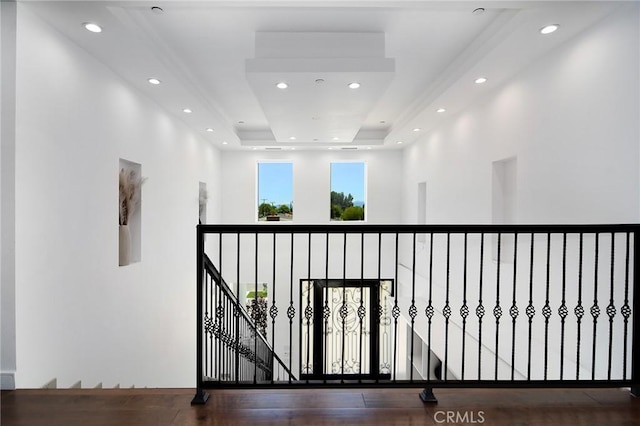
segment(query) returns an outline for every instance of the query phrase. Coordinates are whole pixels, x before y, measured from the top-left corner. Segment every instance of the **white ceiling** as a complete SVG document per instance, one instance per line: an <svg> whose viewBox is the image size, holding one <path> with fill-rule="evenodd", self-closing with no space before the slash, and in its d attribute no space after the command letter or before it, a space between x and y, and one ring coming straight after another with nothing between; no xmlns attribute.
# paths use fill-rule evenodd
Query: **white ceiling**
<svg viewBox="0 0 640 426"><path fill-rule="evenodd" d="M25 3L44 19L141 91L221 149L281 148L320 149L337 146L354 148L395 149L405 146L485 95L551 49L583 30L617 6L616 2L543 1L531 2L496 1L484 2L448 1L255 0L159 1L34 1ZM549 23L561 24L559 32L542 36L538 29ZM84 22L95 22L103 27L103 33L93 34L82 28ZM287 90L279 90L274 85L281 80L290 84ZM360 89L348 89L347 82L360 81ZM153 76L163 82L155 87L146 81ZM473 82L480 75L489 79L481 86ZM162 7L162 14L152 11L153 6ZM471 13L480 6L485 13ZM435 112L439 108L447 108L445 113ZM191 115L181 111L190 107Z"/></svg>

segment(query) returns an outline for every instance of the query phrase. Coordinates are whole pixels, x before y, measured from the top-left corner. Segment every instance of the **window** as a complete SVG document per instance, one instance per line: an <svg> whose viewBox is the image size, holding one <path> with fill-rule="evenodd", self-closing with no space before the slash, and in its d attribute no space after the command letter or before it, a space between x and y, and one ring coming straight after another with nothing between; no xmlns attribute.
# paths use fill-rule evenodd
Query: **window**
<svg viewBox="0 0 640 426"><path fill-rule="evenodd" d="M365 162L336 162L331 164L331 182L330 205L330 216L331 220L365 220Z"/></svg>
<svg viewBox="0 0 640 426"><path fill-rule="evenodd" d="M258 162L258 181L257 216L259 221L291 221L293 218L293 164L289 162Z"/></svg>

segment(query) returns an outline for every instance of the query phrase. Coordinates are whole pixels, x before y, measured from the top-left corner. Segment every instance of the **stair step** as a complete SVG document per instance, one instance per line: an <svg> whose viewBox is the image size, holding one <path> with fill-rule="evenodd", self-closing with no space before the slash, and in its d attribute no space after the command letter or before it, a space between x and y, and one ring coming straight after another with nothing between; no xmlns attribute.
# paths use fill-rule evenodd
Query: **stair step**
<svg viewBox="0 0 640 426"><path fill-rule="evenodd" d="M103 386L102 382L100 382L93 388L96 389L102 389L103 387Z"/></svg>
<svg viewBox="0 0 640 426"><path fill-rule="evenodd" d="M76 382L69 387L72 389L80 389L82 388L81 384L81 380L80 380Z"/></svg>
<svg viewBox="0 0 640 426"><path fill-rule="evenodd" d="M49 381L42 386L42 389L56 389L57 387L57 378L54 378Z"/></svg>

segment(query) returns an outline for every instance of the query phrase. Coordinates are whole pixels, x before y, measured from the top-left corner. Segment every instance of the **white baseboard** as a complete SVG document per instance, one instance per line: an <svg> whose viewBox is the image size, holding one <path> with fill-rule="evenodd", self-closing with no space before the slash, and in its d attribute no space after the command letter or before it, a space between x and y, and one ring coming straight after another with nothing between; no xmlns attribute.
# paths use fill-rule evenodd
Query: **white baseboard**
<svg viewBox="0 0 640 426"><path fill-rule="evenodd" d="M0 375L0 389L3 390L15 390L15 372L1 372Z"/></svg>

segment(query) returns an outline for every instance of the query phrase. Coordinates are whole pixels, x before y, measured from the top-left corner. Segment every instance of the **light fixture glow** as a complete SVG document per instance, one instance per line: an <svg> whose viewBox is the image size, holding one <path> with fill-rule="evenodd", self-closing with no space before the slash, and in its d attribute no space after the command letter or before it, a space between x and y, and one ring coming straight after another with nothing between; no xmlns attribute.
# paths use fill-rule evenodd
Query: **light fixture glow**
<svg viewBox="0 0 640 426"><path fill-rule="evenodd" d="M284 89L288 88L288 84L284 82L280 82L276 84L276 87L279 89Z"/></svg>
<svg viewBox="0 0 640 426"><path fill-rule="evenodd" d="M226 145L229 143L227 141L223 141L222 144L222 145Z"/></svg>
<svg viewBox="0 0 640 426"><path fill-rule="evenodd" d="M192 110L188 108L184 108L183 111L185 113L192 113Z"/></svg>
<svg viewBox="0 0 640 426"><path fill-rule="evenodd" d="M291 141L298 139L294 136L292 136L288 139L293 140Z"/></svg>
<svg viewBox="0 0 640 426"><path fill-rule="evenodd" d="M414 132L418 132L421 131L421 128L414 128L413 130Z"/></svg>
<svg viewBox="0 0 640 426"><path fill-rule="evenodd" d="M442 108L440 108L436 111L439 113L447 112L446 111L446 109Z"/></svg>
<svg viewBox="0 0 640 426"><path fill-rule="evenodd" d="M398 141L395 143L399 144L403 144L403 141Z"/></svg>
<svg viewBox="0 0 640 426"><path fill-rule="evenodd" d="M557 24L550 24L540 29L540 33L546 35L546 34L550 34L554 32L559 29L559 25Z"/></svg>
<svg viewBox="0 0 640 426"><path fill-rule="evenodd" d="M94 33L98 33L102 32L102 28L98 25L94 23L84 23L84 28L89 31Z"/></svg>
<svg viewBox="0 0 640 426"><path fill-rule="evenodd" d="M348 85L348 87L351 89L356 89L360 87L361 86L360 83L356 82L353 82Z"/></svg>
<svg viewBox="0 0 640 426"><path fill-rule="evenodd" d="M149 78L148 81L150 84L157 85L158 85L162 82L158 79L154 78Z"/></svg>
<svg viewBox="0 0 640 426"><path fill-rule="evenodd" d="M206 131L208 132L212 132L215 130L212 128L207 128Z"/></svg>
<svg viewBox="0 0 640 426"><path fill-rule="evenodd" d="M484 77L480 77L475 80L476 85L477 84L482 84L486 82L487 80L488 79Z"/></svg>
<svg viewBox="0 0 640 426"><path fill-rule="evenodd" d="M332 140L337 141L341 139L338 137L333 137Z"/></svg>

